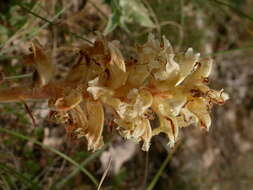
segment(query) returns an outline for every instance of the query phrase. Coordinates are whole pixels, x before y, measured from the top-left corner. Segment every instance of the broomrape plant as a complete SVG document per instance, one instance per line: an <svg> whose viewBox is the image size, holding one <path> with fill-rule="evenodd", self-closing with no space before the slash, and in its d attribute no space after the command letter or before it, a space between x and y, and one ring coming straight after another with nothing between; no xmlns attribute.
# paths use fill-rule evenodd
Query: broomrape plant
<svg viewBox="0 0 253 190"><path fill-rule="evenodd" d="M0 102L26 101L32 99L48 99L48 107L52 110L50 115L55 121L64 125L73 134L78 138L86 137L89 150L96 150L103 146L103 139L102 135L105 117L104 110L109 110L113 116L113 120L121 136L130 139L143 142L142 148L145 152L149 150L151 137L160 133L165 133L169 140L169 145L173 146L178 137L178 133L180 128L186 127L192 124L204 129L208 130L211 124L210 111L213 104L223 104L230 97L222 90L218 91L211 89L207 86L208 81L208 77L211 71L213 61L209 58L201 58L199 53L194 53L191 47L184 53L175 53L169 41L164 37L162 42L157 41L151 33L147 42L143 45L137 46L136 51L136 59L125 60L120 50L119 50L117 41L108 42L104 37L99 36L93 45L86 45L80 49L80 56L77 62L69 72L65 79L58 81L52 80L54 70L49 57L44 52L39 42L35 41L32 43L31 54L27 56L26 62L35 66L36 70L32 84L0 90ZM156 118L160 121L158 127L150 125L150 121Z"/></svg>

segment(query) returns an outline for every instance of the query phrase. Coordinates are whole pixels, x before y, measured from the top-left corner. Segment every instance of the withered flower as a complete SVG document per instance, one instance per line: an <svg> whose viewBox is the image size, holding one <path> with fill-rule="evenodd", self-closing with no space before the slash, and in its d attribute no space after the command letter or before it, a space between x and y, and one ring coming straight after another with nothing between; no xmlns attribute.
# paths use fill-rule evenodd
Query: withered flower
<svg viewBox="0 0 253 190"><path fill-rule="evenodd" d="M104 123L104 107L110 108L120 135L128 139L131 139L137 142L142 141L143 143L142 149L146 151L149 150L150 143L152 136L162 133L167 134L171 147L176 142L180 128L188 126L192 124L208 130L211 124L210 111L213 104L222 104L228 99L228 95L222 90L218 91L211 89L207 86L208 79L212 66L212 59L208 58L201 58L200 53L194 53L191 47L184 53L175 53L169 41L164 37L162 42L157 41L151 33L147 41L144 45L136 47L136 53L138 56L134 62L130 60L125 61L124 57L119 49L118 41L108 42L100 35L92 47L87 45L80 49L80 57L67 76L63 81L51 81L53 70L50 61L38 43L33 43L32 53L29 58L35 65L38 75L36 86L32 85L25 89L21 87L9 89L2 89L0 92L0 101L4 102L9 101L17 101L21 100L45 98L49 100L49 107L52 111L52 116L59 122L65 125L70 132L79 138L86 137L89 150L96 150L103 145L103 140L102 135ZM150 120L155 119L154 115L159 119L159 126L151 127Z"/></svg>

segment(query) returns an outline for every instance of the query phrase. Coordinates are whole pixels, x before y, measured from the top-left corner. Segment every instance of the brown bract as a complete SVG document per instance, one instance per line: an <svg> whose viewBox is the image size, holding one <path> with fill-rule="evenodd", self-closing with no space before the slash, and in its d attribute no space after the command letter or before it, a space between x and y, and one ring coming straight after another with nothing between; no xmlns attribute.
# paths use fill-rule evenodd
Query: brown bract
<svg viewBox="0 0 253 190"><path fill-rule="evenodd" d="M109 107L112 112L119 134L128 139L143 143L142 149L148 152L152 136L162 133L166 134L169 140L169 143L172 147L178 138L179 129L188 126L192 124L208 130L211 124L210 112L213 104L222 104L228 99L228 95L222 90L218 91L211 89L207 86L209 75L211 71L213 61L209 58L201 58L199 53L194 53L191 47L184 53L178 54L174 52L172 47L168 40L164 37L162 42L157 41L151 33L147 42L143 45L137 47L136 50L137 57L135 62L125 60L119 48L119 44L117 41L109 42L100 36L96 41L93 46L85 45L80 51L80 57L67 76L64 80L55 82L51 80L53 69L50 59L44 52L42 48L37 42L33 44L31 59L35 65L38 76L37 83L35 80L35 85L27 89L20 87L12 89L4 89L0 91L0 101L14 101L31 99L46 98L49 100L49 107L52 111L52 116L56 121L65 125L74 136L81 138L87 138L88 150L98 150L103 144L103 140L102 135L104 123L104 108ZM151 127L150 120L155 119L157 117L160 125ZM9 97L5 97L9 94L13 94Z"/></svg>

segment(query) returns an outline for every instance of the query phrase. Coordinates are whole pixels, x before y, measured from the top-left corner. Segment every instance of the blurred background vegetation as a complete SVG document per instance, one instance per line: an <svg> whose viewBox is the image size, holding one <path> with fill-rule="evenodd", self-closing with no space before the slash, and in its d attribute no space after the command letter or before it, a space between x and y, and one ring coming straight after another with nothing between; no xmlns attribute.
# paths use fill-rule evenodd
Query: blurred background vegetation
<svg viewBox="0 0 253 190"><path fill-rule="evenodd" d="M94 41L98 31L104 34L108 40L119 40L125 56L131 56L131 47L136 44L145 42L148 33L153 32L158 38L164 35L169 39L177 51L185 51L187 47L192 47L204 56L213 56L215 60L214 71L211 77L210 85L218 89L223 88L230 94L231 98L223 107L215 107L212 115L213 121L209 134L192 127L181 130L179 143L174 150L169 149L163 136L157 136L152 141L151 150L147 153L140 150L140 146L121 139L114 131L105 126L105 131L107 135L107 145L101 150L94 153L86 151L85 142L73 141L67 136L64 128L49 121L46 102L27 102L37 122L37 126L33 127L32 121L22 103L0 104L0 189L7 190L52 190L63 189L92 190L96 188L108 166L108 155L112 155L110 169L100 189L131 190L153 189L160 190L178 189L183 190L251 190L253 186L253 135L253 0L70 0L25 0L21 1L9 0L1 0L0 5L0 72L5 74L5 80L1 82L1 88L14 86L21 82L29 82L33 69L22 63L22 56L27 53L32 40L36 38L46 47L58 72L55 78L61 78L73 64L76 53L76 47L80 46L88 41Z"/></svg>

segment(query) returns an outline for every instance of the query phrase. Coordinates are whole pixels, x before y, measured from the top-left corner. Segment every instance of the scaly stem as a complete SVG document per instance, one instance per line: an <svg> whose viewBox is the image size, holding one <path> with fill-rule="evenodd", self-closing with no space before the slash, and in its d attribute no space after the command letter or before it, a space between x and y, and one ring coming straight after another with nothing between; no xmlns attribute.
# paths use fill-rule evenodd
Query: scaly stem
<svg viewBox="0 0 253 190"><path fill-rule="evenodd" d="M27 100L36 99L47 99L55 97L59 97L60 95L63 91L63 87L65 87L67 86L60 83L51 83L39 88L38 87L34 88L28 86L12 87L13 88L0 89L0 102L2 103L23 101Z"/></svg>

